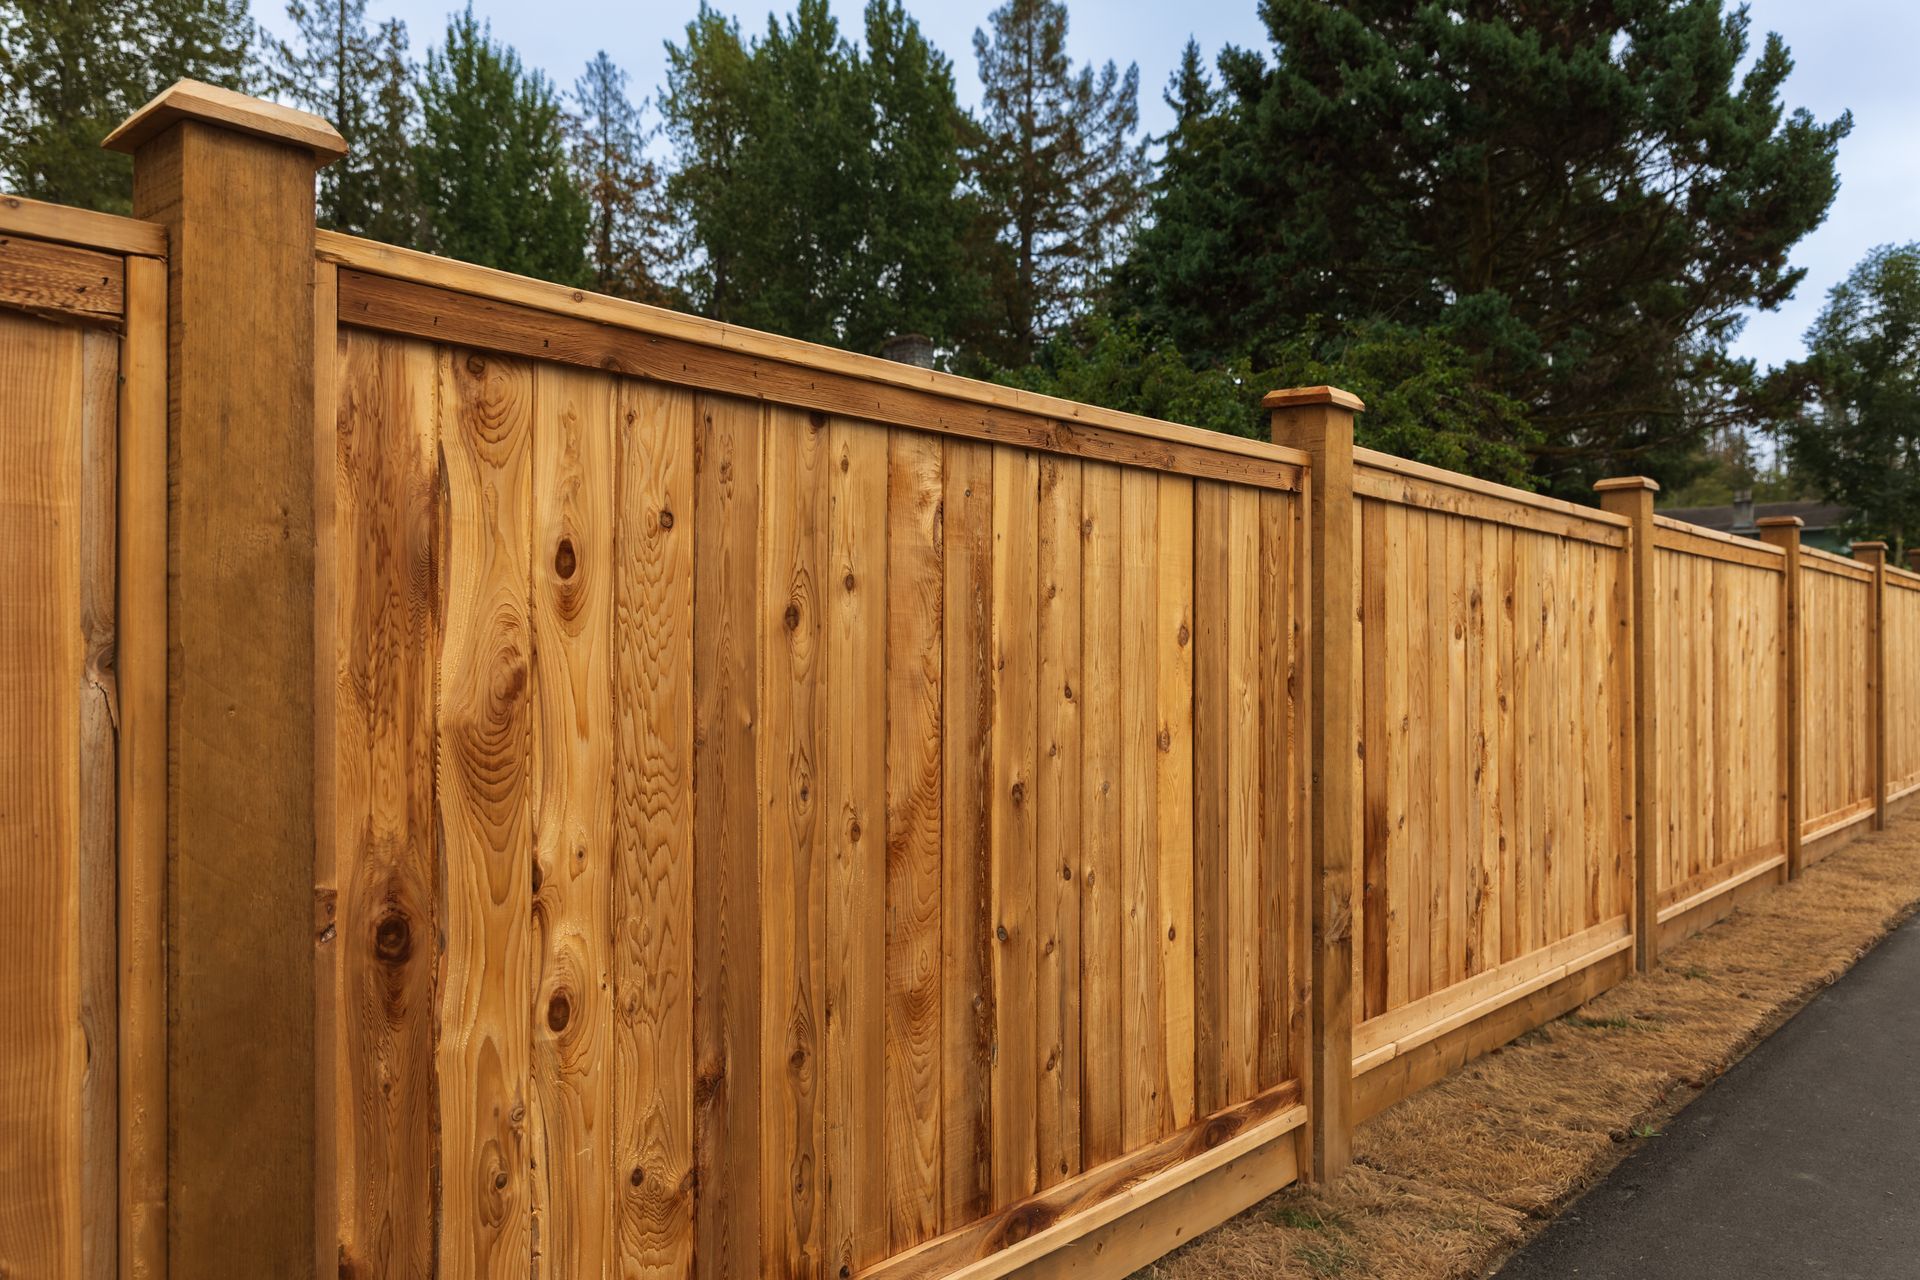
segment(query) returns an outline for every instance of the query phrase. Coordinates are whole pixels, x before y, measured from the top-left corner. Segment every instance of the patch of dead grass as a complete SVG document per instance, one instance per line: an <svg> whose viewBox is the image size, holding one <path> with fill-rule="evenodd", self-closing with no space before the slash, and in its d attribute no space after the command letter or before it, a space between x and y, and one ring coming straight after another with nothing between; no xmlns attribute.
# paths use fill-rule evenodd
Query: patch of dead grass
<svg viewBox="0 0 1920 1280"><path fill-rule="evenodd" d="M1528 1034L1381 1113L1356 1131L1354 1167L1325 1187L1289 1187L1139 1273L1167 1280L1208 1280L1221 1275L1269 1276L1284 1280L1378 1277L1382 1280L1458 1280L1485 1275L1550 1217L1617 1164L1634 1143L1657 1134L1674 1112L1850 967L1920 903L1920 816L1896 819L1887 831L1857 840L1721 923L1671 949L1653 974L1629 979L1563 1018Z"/></svg>

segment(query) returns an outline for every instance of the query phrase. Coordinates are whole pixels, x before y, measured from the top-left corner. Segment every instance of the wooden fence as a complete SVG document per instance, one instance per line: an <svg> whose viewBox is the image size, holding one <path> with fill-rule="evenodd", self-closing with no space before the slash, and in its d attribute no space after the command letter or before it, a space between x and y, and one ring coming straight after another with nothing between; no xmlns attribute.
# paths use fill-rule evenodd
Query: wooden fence
<svg viewBox="0 0 1920 1280"><path fill-rule="evenodd" d="M1325 387L1272 395L1276 444L1234 439L818 348L314 230L310 172L341 149L322 121L201 86L178 85L114 135L135 156L138 221L0 203L0 731L0 841L15 962L0 978L0 1263L5 1275L1121 1276L1292 1180L1338 1171L1355 1121L1607 987L1920 790L1920 574L1800 548L1792 522L1748 543L1657 518L1651 481L1609 481L1591 510L1352 447L1357 400Z"/></svg>

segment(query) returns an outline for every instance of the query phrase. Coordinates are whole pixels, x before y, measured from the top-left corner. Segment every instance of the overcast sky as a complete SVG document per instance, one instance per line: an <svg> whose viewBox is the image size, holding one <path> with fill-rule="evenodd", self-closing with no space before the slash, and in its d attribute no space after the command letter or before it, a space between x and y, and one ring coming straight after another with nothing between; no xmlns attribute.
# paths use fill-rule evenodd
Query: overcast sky
<svg viewBox="0 0 1920 1280"><path fill-rule="evenodd" d="M1807 107L1824 121L1850 108L1856 125L1840 152L1841 191L1827 222L1798 247L1793 260L1809 272L1796 297L1779 312L1753 316L1736 350L1768 364L1793 358L1826 293L1866 251L1878 244L1920 239L1920 74L1913 61L1920 44L1920 4L1904 0L1751 0L1755 33L1780 32L1798 64L1784 94L1788 107ZM631 74L634 98L649 96L664 77L664 42L681 38L698 0L493 0L476 0L475 12L491 21L495 33L566 89L599 48ZM1224 43L1267 49L1255 0L1070 0L1069 53L1078 61L1138 62L1141 74L1143 126L1150 132L1164 128L1168 114L1159 96L1189 34L1198 39L1210 58ZM987 0L906 0L931 40L954 60L962 101L976 104L979 92L971 36L995 5ZM369 0L370 18L399 17L408 24L416 58L442 39L452 0ZM737 15L748 32L763 30L771 4L720 0L718 8ZM287 29L283 0L251 0L256 18L275 32ZM833 0L834 11L850 35L860 31L861 0Z"/></svg>

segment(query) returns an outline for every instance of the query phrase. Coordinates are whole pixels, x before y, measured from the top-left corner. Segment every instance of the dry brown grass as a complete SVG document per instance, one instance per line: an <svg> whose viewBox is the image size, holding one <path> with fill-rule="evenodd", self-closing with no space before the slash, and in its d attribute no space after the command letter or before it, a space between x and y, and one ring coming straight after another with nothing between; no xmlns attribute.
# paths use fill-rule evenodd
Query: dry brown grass
<svg viewBox="0 0 1920 1280"><path fill-rule="evenodd" d="M1837 979L1920 902L1920 816L1895 819L1886 832L1859 839L1715 927L1671 949L1653 975L1631 978L1593 1001L1383 1112L1356 1132L1356 1167L1325 1187L1286 1189L1140 1273L1175 1280L1232 1275L1311 1280L1334 1277L1434 1280L1484 1276L1541 1225L1825 986Z"/></svg>

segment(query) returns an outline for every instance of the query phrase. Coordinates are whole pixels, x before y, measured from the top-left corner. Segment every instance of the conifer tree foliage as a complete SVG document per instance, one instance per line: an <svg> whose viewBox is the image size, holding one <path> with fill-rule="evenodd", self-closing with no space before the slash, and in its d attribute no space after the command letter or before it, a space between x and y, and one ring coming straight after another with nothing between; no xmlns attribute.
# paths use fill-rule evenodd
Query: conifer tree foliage
<svg viewBox="0 0 1920 1280"><path fill-rule="evenodd" d="M447 256L566 284L587 283L588 207L569 164L565 115L553 86L540 72L524 69L515 51L495 41L469 8L450 20L443 47L430 51L419 89L422 129L413 151L427 246Z"/></svg>
<svg viewBox="0 0 1920 1280"><path fill-rule="evenodd" d="M968 215L960 189L958 134L962 121L948 65L896 1L870 0L865 13L865 49L844 38L825 0L802 0L784 21L773 17L760 37L745 41L737 24L705 5L688 27L684 44L672 45L662 112L677 162L667 190L681 218L684 286L693 306L714 318L868 351L898 332L923 333L944 346L959 332L969 297L960 243Z"/></svg>
<svg viewBox="0 0 1920 1280"><path fill-rule="evenodd" d="M1744 307L1777 307L1801 280L1787 253L1822 220L1836 192L1835 151L1851 120L1822 123L1780 102L1791 61L1778 37L1768 37L1743 75L1749 19L1716 0L1498 0L1467 6L1375 0L1267 0L1262 11L1274 45L1273 62L1231 48L1219 61L1223 91L1174 131L1149 224L1126 271L1126 300L1145 326L1200 363L1283 342L1316 315L1331 355L1363 325L1431 335L1470 356L1474 380L1523 406L1542 436L1531 448L1536 476L1547 486L1579 494L1598 473L1636 471L1680 479L1702 433L1742 406L1750 371L1727 353Z"/></svg>
<svg viewBox="0 0 1920 1280"><path fill-rule="evenodd" d="M646 153L654 131L644 123L643 109L627 96L628 75L601 50L575 83L571 124L571 157L575 175L588 203L590 232L588 248L592 286L601 293L657 304L670 303L672 294L664 283L669 215L664 202L664 182L656 163Z"/></svg>
<svg viewBox="0 0 1920 1280"><path fill-rule="evenodd" d="M99 142L133 112L178 78L189 77L226 87L246 88L254 29L244 0L0 0L0 187L34 198L110 212L127 213L131 204L130 158L101 150Z"/></svg>
<svg viewBox="0 0 1920 1280"><path fill-rule="evenodd" d="M1026 364L1043 336L1086 307L1123 251L1144 203L1149 172L1145 138L1138 138L1138 69L1131 64L1123 74L1114 65L1073 67L1066 50L1068 14L1061 0L1008 0L990 16L991 33L976 29L973 42L983 88L982 108L970 156L971 171L995 249L992 262L992 313L979 346L988 359L1004 364Z"/></svg>
<svg viewBox="0 0 1920 1280"><path fill-rule="evenodd" d="M288 100L330 121L349 147L346 155L320 171L317 177L318 220L322 226L409 247L419 240L421 212L415 187L410 138L418 113L414 95L415 68L408 55L408 34L404 23L390 19L369 30L365 0L291 0L286 9L296 37L291 41L275 40L270 48L271 86Z"/></svg>
<svg viewBox="0 0 1920 1280"><path fill-rule="evenodd" d="M1826 306L1806 336L1808 358L1783 373L1807 398L1804 410L1788 421L1786 435L1795 473L1857 512L1850 531L1854 536L1886 538L1899 550L1920 544L1920 242L1876 247L1830 292Z"/></svg>

